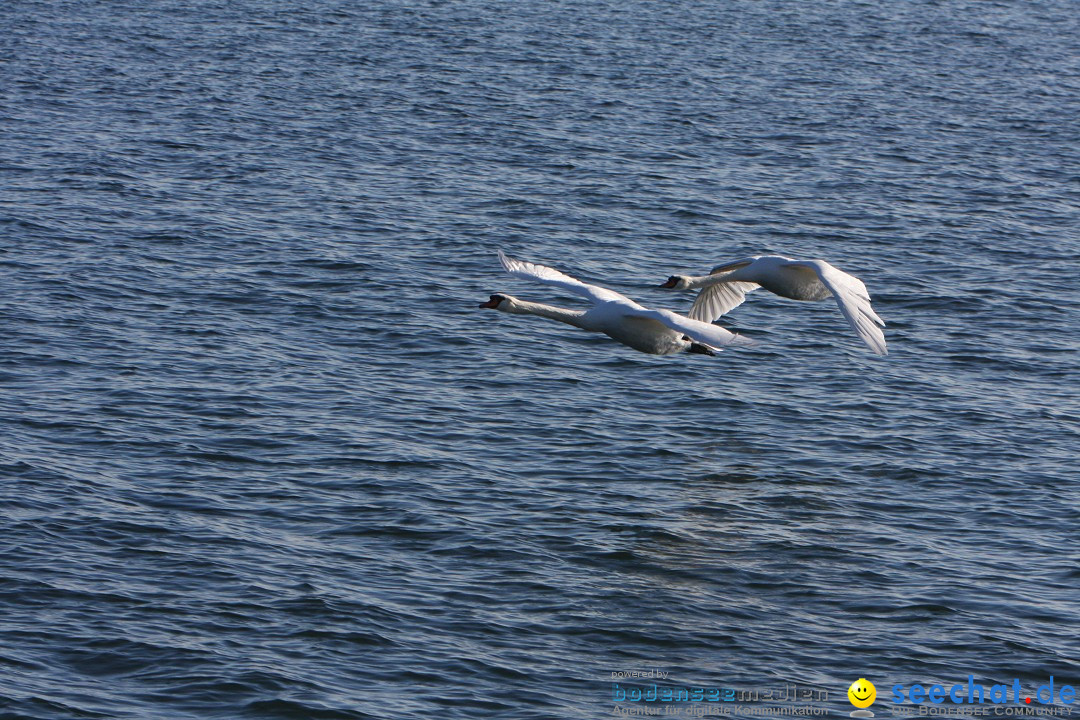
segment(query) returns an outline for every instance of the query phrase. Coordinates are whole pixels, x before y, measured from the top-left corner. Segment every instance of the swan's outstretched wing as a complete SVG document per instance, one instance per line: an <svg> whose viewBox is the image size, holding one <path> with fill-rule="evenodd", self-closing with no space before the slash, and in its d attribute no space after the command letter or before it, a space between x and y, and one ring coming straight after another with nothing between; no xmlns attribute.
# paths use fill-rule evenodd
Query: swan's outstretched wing
<svg viewBox="0 0 1080 720"><path fill-rule="evenodd" d="M726 273L748 266L761 256L754 256L751 257L729 262L715 267L710 271L710 275L726 274Z"/></svg>
<svg viewBox="0 0 1080 720"><path fill-rule="evenodd" d="M511 274L519 277L542 281L571 291L589 298L596 302L618 301L633 302L624 296L614 291L597 286L584 283L550 267L529 262L516 260L508 257L499 249L498 255L503 268Z"/></svg>
<svg viewBox="0 0 1080 720"><path fill-rule="evenodd" d="M748 338L736 334L716 325L689 318L667 310L653 310L642 308L627 308L623 315L653 319L671 329L684 334L697 342L716 348L731 345L749 346L757 344Z"/></svg>
<svg viewBox="0 0 1080 720"><path fill-rule="evenodd" d="M869 295L863 282L857 278L836 268L824 260L790 262L789 265L808 268L814 271L822 282L833 294L841 311L852 327L872 351L880 355L887 355L887 350L883 333L879 326L884 327L885 324L872 309Z"/></svg>
<svg viewBox="0 0 1080 720"><path fill-rule="evenodd" d="M708 322L715 321L744 302L746 294L760 287L757 283L745 282L721 282L703 288L696 297L688 315L692 319Z"/></svg>

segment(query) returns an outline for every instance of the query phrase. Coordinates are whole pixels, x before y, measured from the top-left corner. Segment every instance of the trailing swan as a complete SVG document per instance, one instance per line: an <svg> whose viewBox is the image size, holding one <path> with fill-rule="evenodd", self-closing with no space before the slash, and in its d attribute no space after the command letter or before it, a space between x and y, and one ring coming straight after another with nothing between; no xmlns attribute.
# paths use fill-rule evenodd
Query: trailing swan
<svg viewBox="0 0 1080 720"><path fill-rule="evenodd" d="M879 355L888 354L882 329L885 324L872 309L869 295L863 282L822 260L801 261L781 256L770 255L746 258L717 266L706 276L673 275L659 287L682 290L702 288L688 314L690 318L705 322L712 322L744 302L746 294L760 287L780 296L796 300L813 301L834 297L844 317L869 348Z"/></svg>

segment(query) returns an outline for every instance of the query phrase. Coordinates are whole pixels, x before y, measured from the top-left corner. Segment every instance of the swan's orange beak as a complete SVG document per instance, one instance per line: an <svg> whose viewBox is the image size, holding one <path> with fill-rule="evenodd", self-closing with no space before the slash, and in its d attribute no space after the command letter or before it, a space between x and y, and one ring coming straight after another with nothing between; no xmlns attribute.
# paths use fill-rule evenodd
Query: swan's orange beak
<svg viewBox="0 0 1080 720"><path fill-rule="evenodd" d="M488 301L479 305L479 308L496 309L501 301L501 298L498 296L492 295Z"/></svg>
<svg viewBox="0 0 1080 720"><path fill-rule="evenodd" d="M657 287L664 288L668 289L676 287L678 281L676 277L672 276L666 281L662 284Z"/></svg>

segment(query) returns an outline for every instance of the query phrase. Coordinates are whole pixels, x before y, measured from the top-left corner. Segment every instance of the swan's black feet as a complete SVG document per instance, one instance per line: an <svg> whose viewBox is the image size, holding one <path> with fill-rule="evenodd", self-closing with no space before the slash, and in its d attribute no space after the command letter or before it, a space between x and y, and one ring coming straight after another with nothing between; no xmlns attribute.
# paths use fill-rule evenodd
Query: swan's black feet
<svg viewBox="0 0 1080 720"><path fill-rule="evenodd" d="M716 352L711 348L705 345L698 343L691 343L691 344L687 352L694 354L702 354L711 356L715 356Z"/></svg>

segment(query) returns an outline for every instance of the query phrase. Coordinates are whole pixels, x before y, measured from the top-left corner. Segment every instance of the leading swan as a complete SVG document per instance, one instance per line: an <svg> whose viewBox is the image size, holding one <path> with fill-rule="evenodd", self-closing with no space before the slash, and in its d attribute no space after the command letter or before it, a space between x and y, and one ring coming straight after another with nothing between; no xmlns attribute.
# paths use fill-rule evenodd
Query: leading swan
<svg viewBox="0 0 1080 720"><path fill-rule="evenodd" d="M638 351L661 355L685 352L713 355L720 347L733 344L750 346L751 341L710 323L692 319L666 310L647 309L615 291L584 283L550 267L512 259L499 250L498 255L503 268L514 276L541 281L586 297L594 303L589 310L573 310L519 300L504 293L490 295L490 300L478 306L514 314L535 315L561 321L592 332L600 332Z"/></svg>
<svg viewBox="0 0 1080 720"><path fill-rule="evenodd" d="M834 296L840 310L851 326L871 350L880 355L888 354L882 329L885 324L871 307L869 295L863 282L823 260L798 260L776 255L750 257L719 265L706 276L673 275L659 287L673 289L702 289L687 316L705 322L712 322L744 302L746 294L761 287L783 297L798 300L815 301Z"/></svg>

